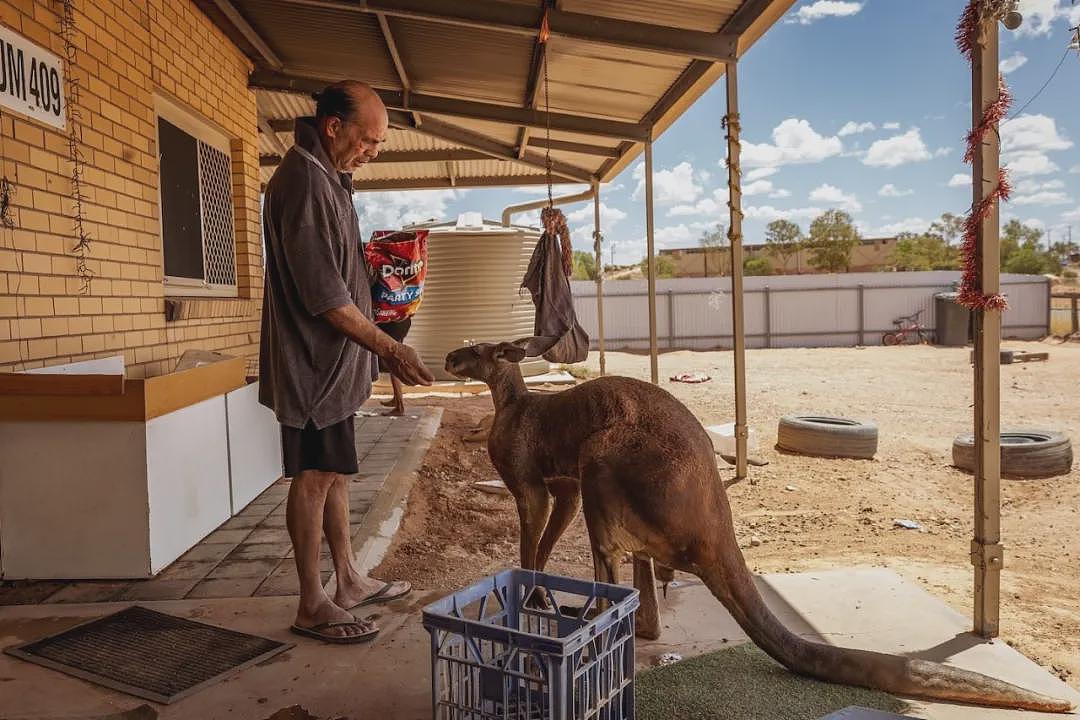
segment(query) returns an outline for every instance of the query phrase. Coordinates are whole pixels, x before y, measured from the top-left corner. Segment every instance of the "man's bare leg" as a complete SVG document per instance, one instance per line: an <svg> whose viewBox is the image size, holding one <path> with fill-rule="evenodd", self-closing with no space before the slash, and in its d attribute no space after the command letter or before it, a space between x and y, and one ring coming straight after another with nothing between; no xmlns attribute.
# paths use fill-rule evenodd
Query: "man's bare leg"
<svg viewBox="0 0 1080 720"><path fill-rule="evenodd" d="M404 414L403 392L400 380L395 376L391 375L391 383L393 392L393 396L390 400L382 401L383 406L393 408L386 414L399 416Z"/></svg>
<svg viewBox="0 0 1080 720"><path fill-rule="evenodd" d="M339 475L315 471L304 471L293 478L289 492L286 513L287 527L292 541L300 588L300 599L295 623L298 627L309 628L332 622L352 623L325 629L321 632L328 635L345 636L357 635L371 629L371 625L357 620L347 611L332 601L326 593L321 582L319 557L325 511L329 492Z"/></svg>
<svg viewBox="0 0 1080 720"><path fill-rule="evenodd" d="M333 483L328 491L325 514L323 519L325 536L329 545L334 565L336 578L336 589L333 601L341 608L350 609L385 586L384 582L372 579L361 573L357 567L350 536L348 484L348 477L335 474Z"/></svg>

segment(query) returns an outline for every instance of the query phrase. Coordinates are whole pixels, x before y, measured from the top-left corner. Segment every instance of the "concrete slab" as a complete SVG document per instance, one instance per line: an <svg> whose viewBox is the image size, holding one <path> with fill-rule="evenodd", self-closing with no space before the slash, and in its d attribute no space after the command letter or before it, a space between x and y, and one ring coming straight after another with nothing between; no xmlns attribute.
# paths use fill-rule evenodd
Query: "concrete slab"
<svg viewBox="0 0 1080 720"><path fill-rule="evenodd" d="M757 584L771 609L785 625L802 636L835 645L901 654L952 664L1080 704L1080 694L1002 641L987 642L969 633L970 620L892 571L879 568L855 568L808 573L766 575ZM677 652L687 658L748 640L724 608L699 581L693 579L669 588L667 601L662 600L663 635L658 642L637 642L639 667L651 665L654 658L665 652ZM913 701L909 715L935 720L1033 720L1076 715L1053 715Z"/></svg>
<svg viewBox="0 0 1080 720"><path fill-rule="evenodd" d="M239 630L298 643L292 650L171 706L154 706L163 719L179 718L264 720L280 709L298 705L317 718L408 720L430 717L430 642L420 623L420 609L444 594L415 592L409 598L365 610L376 615L383 632L373 643L359 646L331 646L291 635L287 629L295 612L294 598L253 598L146 602L146 607ZM771 607L789 626L806 635L834 643L944 660L1047 692L1080 700L1080 695L1001 642L987 644L964 635L967 620L889 570L859 569L764 577L760 585ZM0 685L3 689L2 716L8 720L41 720L115 712L137 708L144 701L86 683L5 655L0 655ZM671 589L663 613L665 632L661 642L638 642L638 666L648 666L656 655L668 651L688 656L746 640L724 609L699 583L685 583ZM90 605L31 605L0 608L0 647L25 642L127 606L126 602ZM936 704L916 704L907 714L933 720L1046 720L1058 716Z"/></svg>

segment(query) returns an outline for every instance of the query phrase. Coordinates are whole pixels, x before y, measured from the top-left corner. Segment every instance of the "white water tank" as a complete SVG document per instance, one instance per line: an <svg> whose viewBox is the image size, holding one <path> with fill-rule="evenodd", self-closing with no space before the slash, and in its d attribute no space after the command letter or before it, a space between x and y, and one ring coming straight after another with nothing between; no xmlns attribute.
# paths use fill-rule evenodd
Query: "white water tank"
<svg viewBox="0 0 1080 720"><path fill-rule="evenodd" d="M473 342L502 342L532 336L534 324L534 306L527 290L519 289L540 234L540 230L519 226L506 227L496 222L483 220L479 213L464 213L454 222L417 224L403 228L407 230L428 229L428 263L422 304L414 316L406 342L417 350L424 362L440 381L454 379L444 371L446 353ZM528 376L548 373L549 363L541 358L529 358L521 364L523 374Z"/></svg>

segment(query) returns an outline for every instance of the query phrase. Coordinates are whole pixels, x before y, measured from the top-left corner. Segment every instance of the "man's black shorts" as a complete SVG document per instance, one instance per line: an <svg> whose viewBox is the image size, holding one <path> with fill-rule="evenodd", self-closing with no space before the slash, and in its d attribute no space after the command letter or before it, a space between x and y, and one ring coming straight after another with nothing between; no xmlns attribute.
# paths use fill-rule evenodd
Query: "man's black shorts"
<svg viewBox="0 0 1080 720"><path fill-rule="evenodd" d="M356 450L354 428L354 416L350 416L344 420L319 431L310 423L302 430L285 426L281 426L284 476L291 478L306 470L313 470L336 473L345 475L358 473L358 460Z"/></svg>

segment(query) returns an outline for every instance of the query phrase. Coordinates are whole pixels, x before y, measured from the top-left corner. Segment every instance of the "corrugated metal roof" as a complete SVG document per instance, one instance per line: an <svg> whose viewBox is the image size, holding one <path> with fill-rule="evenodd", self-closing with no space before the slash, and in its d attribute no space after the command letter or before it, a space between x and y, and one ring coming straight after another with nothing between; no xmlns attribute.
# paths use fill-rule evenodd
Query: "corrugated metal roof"
<svg viewBox="0 0 1080 720"><path fill-rule="evenodd" d="M312 88L336 78L355 77L385 91L404 91L402 72L420 105L403 103L400 95L388 98L399 111L383 150L398 153L389 161L373 163L356 175L360 183L386 182L389 187L404 187L412 179L426 187L458 181L525 183L544 180L545 127L526 127L537 116L528 117L527 90L540 79L532 75L535 44L532 15L518 13L519 28L482 27L477 17L492 9L528 6L540 10L541 0L470 0L407 4L400 15L390 0L378 6L385 15L385 32L374 12L361 5L316 4L305 0L232 0L234 5L282 65L274 64L208 0L195 0L255 63L260 72L273 71L286 78L290 87ZM552 157L568 175L557 177L556 183L575 182L574 175L587 175L603 182L611 179L639 153L650 122L661 132L721 75L721 66L683 55L625 46L615 41L572 39L556 33L549 42L550 108L571 119L566 128L580 129L593 124L585 133L554 128ZM562 0L559 10L667 28L712 32L720 31L748 0ZM307 93L291 93L259 89L256 93L259 113L275 130L259 140L260 155L276 155L293 140L288 120L313 113L314 105ZM795 0L770 0L741 29L740 49L742 53L792 6ZM433 158L431 150L500 156L489 160ZM472 103L448 114L434 104L448 100ZM582 28L583 33L611 31L602 21ZM528 138L527 157L518 160L518 143ZM426 99L441 113L416 112ZM543 85L537 91L537 105L544 107ZM274 167L264 166L260 173L265 182ZM603 129L591 119L621 125ZM507 16L494 13L492 22L498 25ZM498 120L481 120L493 114L505 116ZM395 67L394 50L400 59L400 68ZM507 117L503 108L522 117Z"/></svg>

